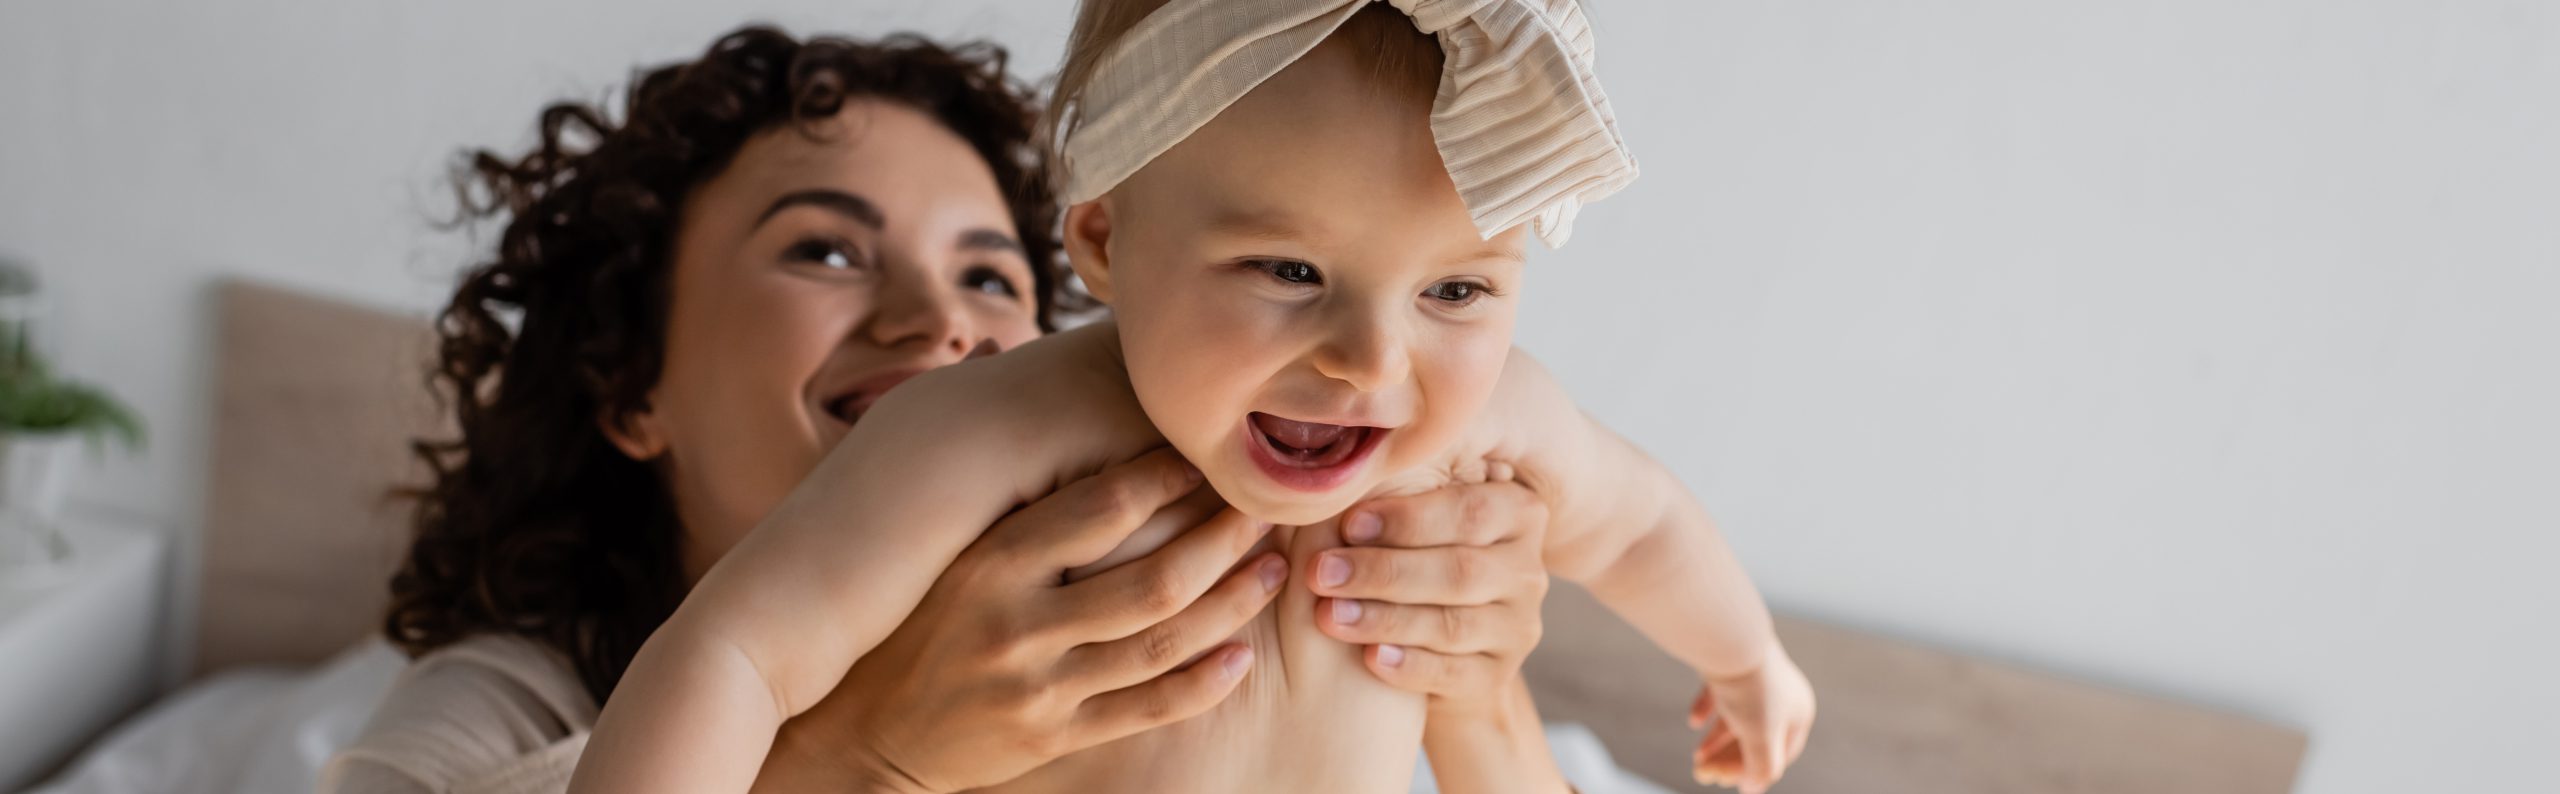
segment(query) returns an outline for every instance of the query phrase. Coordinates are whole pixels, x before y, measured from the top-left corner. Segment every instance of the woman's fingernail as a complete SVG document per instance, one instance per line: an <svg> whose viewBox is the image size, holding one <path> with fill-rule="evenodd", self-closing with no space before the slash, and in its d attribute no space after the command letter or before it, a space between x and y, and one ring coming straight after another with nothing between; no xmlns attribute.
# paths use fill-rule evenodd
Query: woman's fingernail
<svg viewBox="0 0 2560 794"><path fill-rule="evenodd" d="M1333 603L1332 613L1334 622L1338 625L1350 625L1356 623L1361 617L1363 609L1359 601L1355 599L1335 599Z"/></svg>
<svg viewBox="0 0 2560 794"><path fill-rule="evenodd" d="M1258 576L1263 590L1267 593L1276 591L1285 579L1286 575L1286 567L1284 562L1279 558L1275 556L1265 560L1259 567Z"/></svg>
<svg viewBox="0 0 2560 794"><path fill-rule="evenodd" d="M1347 520L1344 531L1345 537L1349 542L1360 543L1372 541L1379 537L1382 529L1382 521L1375 513L1361 512L1353 515Z"/></svg>
<svg viewBox="0 0 2560 794"><path fill-rule="evenodd" d="M1229 653L1221 663L1223 674L1227 677L1232 678L1241 677L1250 665L1254 654L1249 646L1239 646Z"/></svg>
<svg viewBox="0 0 2560 794"><path fill-rule="evenodd" d="M1346 583L1351 573L1349 562L1336 555L1324 555L1319 559L1317 576L1319 584L1329 587L1337 587Z"/></svg>
<svg viewBox="0 0 2560 794"><path fill-rule="evenodd" d="M1205 476L1203 471L1195 465L1191 464L1186 461L1183 465L1185 480L1192 484L1197 484L1203 480Z"/></svg>
<svg viewBox="0 0 2560 794"><path fill-rule="evenodd" d="M1379 662L1382 666L1393 668L1400 667L1406 653L1397 645L1379 645L1377 657Z"/></svg>

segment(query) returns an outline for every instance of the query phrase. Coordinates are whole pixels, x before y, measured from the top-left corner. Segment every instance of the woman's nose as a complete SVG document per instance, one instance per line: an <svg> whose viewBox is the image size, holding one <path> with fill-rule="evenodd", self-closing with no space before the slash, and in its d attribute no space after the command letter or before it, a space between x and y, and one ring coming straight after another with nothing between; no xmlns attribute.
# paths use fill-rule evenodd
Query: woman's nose
<svg viewBox="0 0 2560 794"><path fill-rule="evenodd" d="M876 344L888 349L913 348L959 357L966 354L978 340L971 320L955 290L941 287L921 273L889 278L877 294L877 302L866 326L868 334Z"/></svg>
<svg viewBox="0 0 2560 794"><path fill-rule="evenodd" d="M1343 317L1336 328L1314 352L1315 368L1326 377L1341 381L1361 392L1377 391L1404 381L1409 372L1410 360L1402 340L1390 324L1374 317Z"/></svg>

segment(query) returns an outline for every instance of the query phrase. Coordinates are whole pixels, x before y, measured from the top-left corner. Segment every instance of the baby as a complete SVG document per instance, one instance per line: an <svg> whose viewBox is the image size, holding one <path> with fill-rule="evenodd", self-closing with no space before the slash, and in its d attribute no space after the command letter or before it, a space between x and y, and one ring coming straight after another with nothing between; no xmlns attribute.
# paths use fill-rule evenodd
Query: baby
<svg viewBox="0 0 2560 794"><path fill-rule="evenodd" d="M918 377L878 400L800 491L713 568L634 661L601 716L574 783L587 792L747 790L781 722L813 705L905 618L971 534L1065 483L1165 444L1179 451L1233 510L1276 527L1266 539L1303 578L1316 551L1342 544L1332 519L1358 500L1492 478L1519 480L1550 507L1544 557L1552 573L1583 584L1706 681L1692 718L1723 718L1699 757L1737 746L1763 766L1783 766L1812 721L1812 691L1776 641L1761 601L1693 498L1664 470L1577 410L1545 372L1510 345L1528 234L1560 242L1578 205L1622 186L1634 173L1588 67L1588 29L1570 0L1393 0L1087 0L1057 100L1076 115L1066 131L1066 247L1085 287L1115 309L1112 319ZM1317 633L1312 594L1299 583L1242 633L1244 645L1200 661L1245 674L1244 686L1211 714L1071 755L1003 786L1013 791L1404 791L1423 728L1422 696L1388 688L1366 672L1360 650ZM1143 553L1158 537L1098 557L1099 567Z"/></svg>

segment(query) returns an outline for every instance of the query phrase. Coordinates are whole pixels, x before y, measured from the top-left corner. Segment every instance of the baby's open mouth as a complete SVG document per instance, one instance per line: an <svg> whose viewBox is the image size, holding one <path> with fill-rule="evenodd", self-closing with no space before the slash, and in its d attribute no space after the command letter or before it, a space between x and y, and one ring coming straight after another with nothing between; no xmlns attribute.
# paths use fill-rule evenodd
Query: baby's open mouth
<svg viewBox="0 0 2560 794"><path fill-rule="evenodd" d="M1327 490L1347 479L1389 430L1383 428L1298 421L1258 412L1249 414L1247 424L1254 460L1266 474L1283 484L1299 490L1316 491Z"/></svg>
<svg viewBox="0 0 2560 794"><path fill-rule="evenodd" d="M1373 428L1295 421L1257 412L1249 415L1254 426L1284 462L1307 468L1318 468L1337 465L1352 454Z"/></svg>

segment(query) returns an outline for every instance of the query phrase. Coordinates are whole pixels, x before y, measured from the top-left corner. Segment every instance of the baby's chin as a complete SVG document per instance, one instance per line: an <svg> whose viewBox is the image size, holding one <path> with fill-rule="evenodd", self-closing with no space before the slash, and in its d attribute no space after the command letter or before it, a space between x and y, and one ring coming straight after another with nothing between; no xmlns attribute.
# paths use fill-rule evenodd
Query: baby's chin
<svg viewBox="0 0 2560 794"><path fill-rule="evenodd" d="M1347 510L1374 487L1370 477L1361 477L1335 488L1318 493L1292 491L1268 480L1254 470L1231 470L1224 472L1208 471L1207 478L1211 485L1229 505L1257 520L1280 526L1303 526L1321 523L1334 518Z"/></svg>

